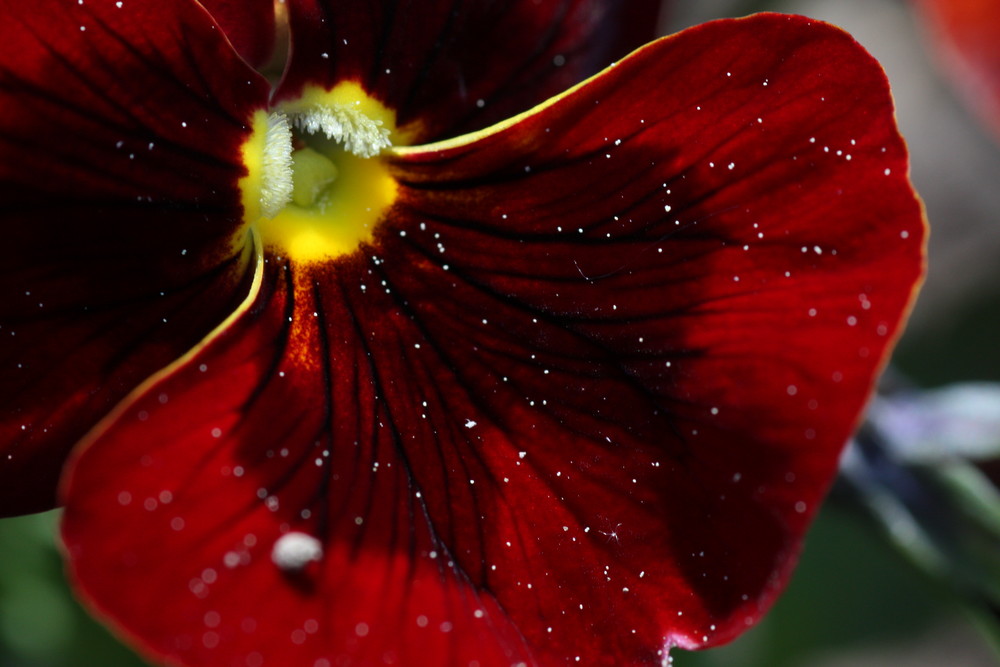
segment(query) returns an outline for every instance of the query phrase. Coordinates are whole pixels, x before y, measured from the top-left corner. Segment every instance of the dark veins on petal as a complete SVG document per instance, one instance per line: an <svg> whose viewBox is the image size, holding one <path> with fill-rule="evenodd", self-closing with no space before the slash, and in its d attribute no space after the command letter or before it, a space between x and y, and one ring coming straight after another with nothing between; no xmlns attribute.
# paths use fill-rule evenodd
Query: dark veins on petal
<svg viewBox="0 0 1000 667"><path fill-rule="evenodd" d="M494 1L468 0L430 5L419 1L390 2L383 0L359 5L318 0L289 0L293 48L289 70L277 93L278 98L295 97L307 83L330 87L342 80L354 80L397 113L397 123L408 135L409 143L423 143L476 130L512 116L556 95L656 36L659 0L631 0L627 3L602 0L516 0Z"/></svg>
<svg viewBox="0 0 1000 667"><path fill-rule="evenodd" d="M29 5L0 1L5 18L0 27L0 221L5 239L0 249L0 516L47 509L54 506L57 480L69 448L136 385L192 347L239 304L248 291L248 258L232 241L243 222L237 182L244 172L239 151L251 111L267 101L268 87L230 48L198 3L181 1L167 5L131 3L125 11L112 2L82 4L40 0Z"/></svg>
<svg viewBox="0 0 1000 667"><path fill-rule="evenodd" d="M149 651L200 666L255 659L313 665L317 659L466 665L563 664L579 656L599 664L658 664L669 645L706 646L727 641L761 617L787 579L809 519L819 503L922 269L923 224L882 70L843 32L804 19L766 15L710 24L655 43L567 97L508 127L470 141L388 155L400 192L369 243L333 261L304 265L271 254L254 304L219 337L138 399L75 461L63 531L77 582L86 595Z"/></svg>
<svg viewBox="0 0 1000 667"><path fill-rule="evenodd" d="M259 67L267 63L273 53L276 35L275 12L275 0L199 0L220 25L235 48L252 66Z"/></svg>

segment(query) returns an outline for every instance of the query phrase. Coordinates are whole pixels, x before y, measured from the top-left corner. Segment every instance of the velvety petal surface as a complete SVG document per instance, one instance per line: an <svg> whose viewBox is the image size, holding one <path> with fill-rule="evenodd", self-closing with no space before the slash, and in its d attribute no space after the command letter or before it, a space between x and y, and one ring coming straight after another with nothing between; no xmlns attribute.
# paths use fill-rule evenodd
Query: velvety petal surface
<svg viewBox="0 0 1000 667"><path fill-rule="evenodd" d="M220 336L126 405L75 461L66 491L65 537L72 576L83 595L143 650L191 665L480 664L660 664L669 646L704 647L727 641L758 620L787 580L807 525L821 499L922 272L924 225L882 70L848 35L804 18L762 15L708 24L659 41L542 109L472 138L392 154L400 194L370 244L333 262L302 265L271 256L252 306Z"/></svg>
<svg viewBox="0 0 1000 667"><path fill-rule="evenodd" d="M3 0L0 7L0 145L0 437L0 515L47 509L54 503L56 481L68 449L135 385L194 345L238 304L247 292L247 257L233 237L243 223L237 182L244 174L239 148L247 136L250 113L267 101L267 85L237 56L200 4L183 0L171 3L94 1L71 3L49 0L27 3Z"/></svg>
<svg viewBox="0 0 1000 667"><path fill-rule="evenodd" d="M273 54L276 38L275 11L275 0L201 0L201 4L210 12L225 32L236 50L253 66L258 67L266 64Z"/></svg>
<svg viewBox="0 0 1000 667"><path fill-rule="evenodd" d="M292 46L290 66L277 97L296 97L307 83L329 88L342 81L354 81L397 113L397 123L412 144L469 132L509 117L563 91L656 36L659 0L631 0L627 3L602 0L464 0L454 3L429 3L418 0L354 3L325 0L289 0Z"/></svg>
<svg viewBox="0 0 1000 667"><path fill-rule="evenodd" d="M924 17L925 26L942 60L946 74L974 111L978 113L996 137L1000 137L1000 4L993 0L913 0Z"/></svg>

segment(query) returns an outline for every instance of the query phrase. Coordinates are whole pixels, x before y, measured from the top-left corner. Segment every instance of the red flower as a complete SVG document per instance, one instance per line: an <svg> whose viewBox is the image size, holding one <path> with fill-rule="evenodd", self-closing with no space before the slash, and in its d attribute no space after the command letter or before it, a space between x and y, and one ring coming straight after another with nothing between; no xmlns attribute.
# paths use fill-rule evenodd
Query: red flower
<svg viewBox="0 0 1000 667"><path fill-rule="evenodd" d="M66 469L64 534L70 573L83 597L146 654L175 664L224 665L659 663L671 646L700 647L726 642L760 617L786 581L808 523L827 487L922 271L924 226L882 70L847 34L822 23L776 14L712 23L651 43L595 77L514 118L652 29L651 8L633 15L596 0L463 5L367 3L363 11L320 0L288 0L292 51L275 93L253 69L271 55L270 2L240 13L233 2L207 3L224 29L196 2L2 0L7 20L0 29L0 187L2 226L0 506L9 513L48 507L67 450L89 431Z"/></svg>
<svg viewBox="0 0 1000 667"><path fill-rule="evenodd" d="M1000 138L1000 4L993 0L914 0L924 19L929 33L951 80L965 100L996 136Z"/></svg>

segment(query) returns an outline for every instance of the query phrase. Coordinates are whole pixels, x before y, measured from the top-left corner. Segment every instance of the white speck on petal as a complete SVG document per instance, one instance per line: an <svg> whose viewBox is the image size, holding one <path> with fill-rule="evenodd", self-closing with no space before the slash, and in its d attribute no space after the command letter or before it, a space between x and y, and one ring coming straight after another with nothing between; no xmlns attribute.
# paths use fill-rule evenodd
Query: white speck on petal
<svg viewBox="0 0 1000 667"><path fill-rule="evenodd" d="M274 544L271 554L272 562L284 571L297 571L305 567L308 563L321 560L323 553L323 549L319 540L312 536L301 532L289 532L279 538Z"/></svg>

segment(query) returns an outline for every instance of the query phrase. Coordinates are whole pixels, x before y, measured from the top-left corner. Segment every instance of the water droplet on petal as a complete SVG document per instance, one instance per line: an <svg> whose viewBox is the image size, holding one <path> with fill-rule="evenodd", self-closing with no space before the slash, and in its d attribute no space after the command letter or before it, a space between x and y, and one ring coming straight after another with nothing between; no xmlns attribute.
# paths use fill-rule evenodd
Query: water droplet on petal
<svg viewBox="0 0 1000 667"><path fill-rule="evenodd" d="M279 538L274 544L271 554L272 562L283 571L299 571L311 562L321 560L323 556L323 548L319 540L312 536L301 532L289 532Z"/></svg>

